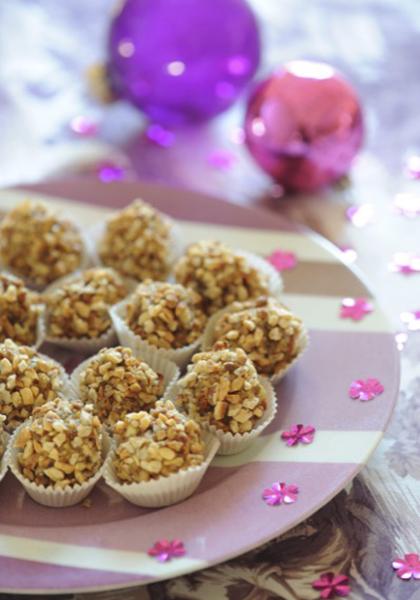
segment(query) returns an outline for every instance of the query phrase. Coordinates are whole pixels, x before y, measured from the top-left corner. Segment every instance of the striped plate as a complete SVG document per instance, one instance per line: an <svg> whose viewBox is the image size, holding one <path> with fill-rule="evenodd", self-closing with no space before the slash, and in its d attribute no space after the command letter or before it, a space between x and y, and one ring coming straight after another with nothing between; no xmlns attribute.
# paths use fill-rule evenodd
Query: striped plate
<svg viewBox="0 0 420 600"><path fill-rule="evenodd" d="M252 448L239 455L217 458L194 496L178 505L158 510L147 510L128 504L103 484L99 484L92 495L93 506L89 509L79 506L57 510L39 506L26 496L19 484L9 473L0 485L0 592L59 592L127 587L180 575L221 562L245 552L288 530L322 506L350 482L366 462L380 440L389 420L397 394L399 381L399 359L388 323L378 307L362 321L341 320L337 315L342 296L372 296L359 277L341 262L333 247L315 236L297 231L291 224L272 214L236 206L191 192L171 189L150 184L130 183L105 185L89 182L58 182L32 187L32 193L51 195L51 201L68 209L81 224L88 226L103 218L111 207L122 206L138 195L181 221L186 241L215 237L235 246L265 255L279 248L296 252L299 266L285 274L285 303L303 317L310 331L310 345L303 357L277 388L278 412L275 421ZM262 489L279 480L299 485L300 492L296 504L269 507L261 499ZM346 396L350 381L366 377L378 377L386 391L372 402L352 401ZM185 557L161 564L147 555L148 548L161 538L182 539L188 552ZM312 445L288 448L280 440L279 432L293 423L313 424L318 430ZM22 191L3 191L0 195L0 210L6 209L27 194Z"/></svg>

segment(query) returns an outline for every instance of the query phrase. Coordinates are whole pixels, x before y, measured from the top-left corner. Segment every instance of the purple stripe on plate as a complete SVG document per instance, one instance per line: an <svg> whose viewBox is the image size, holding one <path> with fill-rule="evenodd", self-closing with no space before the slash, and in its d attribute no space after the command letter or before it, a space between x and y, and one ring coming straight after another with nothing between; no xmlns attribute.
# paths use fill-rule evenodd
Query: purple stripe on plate
<svg viewBox="0 0 420 600"><path fill-rule="evenodd" d="M141 584L144 580L143 576L94 570L86 569L76 569L32 561L14 559L0 556L0 592L25 592L29 593L36 590L36 593L57 591L61 593L88 588L97 589L111 586L116 587L127 585L131 582Z"/></svg>
<svg viewBox="0 0 420 600"><path fill-rule="evenodd" d="M309 346L299 361L276 387L278 402L278 411L275 419L264 433L272 433L293 423L310 423L319 429L330 430L385 430L399 383L399 358L393 336L387 333L341 332L332 332L311 330L309 336ZM348 388L353 380L367 377L379 377L385 388L384 394L371 401L364 402L348 399Z"/></svg>
<svg viewBox="0 0 420 600"><path fill-rule="evenodd" d="M140 197L170 215L179 219L250 228L275 229L286 231L298 231L297 227L280 215L254 208L243 207L197 192L185 189L168 187L157 183L132 182L101 184L94 180L77 181L73 180L66 181L62 180L56 182L52 181L47 183L21 186L21 190L31 190L37 193L78 200L86 203L115 209L122 208L136 198Z"/></svg>

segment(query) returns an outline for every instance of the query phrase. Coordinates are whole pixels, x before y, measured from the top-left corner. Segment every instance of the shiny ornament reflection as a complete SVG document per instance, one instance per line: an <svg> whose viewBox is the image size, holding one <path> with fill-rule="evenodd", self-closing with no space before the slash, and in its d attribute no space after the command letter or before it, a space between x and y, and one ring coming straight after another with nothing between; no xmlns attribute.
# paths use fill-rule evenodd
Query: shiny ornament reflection
<svg viewBox="0 0 420 600"><path fill-rule="evenodd" d="M260 57L260 43L258 27L253 13L245 0L126 0L112 22L109 37L108 75L113 90L120 96L130 101L155 121L164 125L172 125L184 122L206 120L227 109L237 98L240 93L253 76L258 66Z"/></svg>
<svg viewBox="0 0 420 600"><path fill-rule="evenodd" d="M249 100L245 122L246 141L250 151L259 165L288 191L313 191L337 180L348 172L354 158L361 146L363 138L363 121L361 107L354 90L330 65L306 61L294 61L287 64L257 86Z"/></svg>

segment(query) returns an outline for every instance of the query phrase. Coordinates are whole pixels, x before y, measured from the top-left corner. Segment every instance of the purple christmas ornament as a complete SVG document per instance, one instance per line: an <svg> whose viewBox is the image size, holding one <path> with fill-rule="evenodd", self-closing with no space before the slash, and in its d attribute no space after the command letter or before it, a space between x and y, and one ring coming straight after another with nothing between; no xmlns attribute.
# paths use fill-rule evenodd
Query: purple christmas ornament
<svg viewBox="0 0 420 600"><path fill-rule="evenodd" d="M245 122L245 139L251 153L260 166L287 190L310 192L335 181L348 172L354 158L361 146L363 138L363 123L361 106L353 89L330 65L307 61L292 61L279 69L257 87L249 100Z"/></svg>
<svg viewBox="0 0 420 600"><path fill-rule="evenodd" d="M111 24L109 39L109 57L107 69L112 88L118 95L128 100L148 115L152 120L165 125L175 125L179 123L206 120L226 110L237 98L244 87L252 78L259 64L260 52L259 32L255 17L245 0L126 0Z"/></svg>

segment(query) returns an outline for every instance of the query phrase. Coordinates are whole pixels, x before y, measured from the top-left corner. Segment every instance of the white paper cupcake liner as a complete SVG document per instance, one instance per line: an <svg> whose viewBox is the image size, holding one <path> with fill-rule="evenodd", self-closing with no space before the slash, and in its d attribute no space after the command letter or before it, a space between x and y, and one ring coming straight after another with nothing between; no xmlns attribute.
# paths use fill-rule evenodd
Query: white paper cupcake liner
<svg viewBox="0 0 420 600"><path fill-rule="evenodd" d="M279 371L273 375L269 377L266 375L263 376L269 378L273 384L278 383L295 364L301 357L308 345L308 335L306 329L303 327L302 331L301 331L297 341L297 353L293 360L291 361ZM210 317L204 332L201 345L201 351L209 351L215 342L214 335L214 330L219 319L226 313L233 312L232 306L229 306L219 311Z"/></svg>
<svg viewBox="0 0 420 600"><path fill-rule="evenodd" d="M159 355L151 357L151 360L147 360L142 356L134 351L133 350L135 356L145 362L158 374L162 375L163 379L164 392L161 399L166 399L167 392L178 379L180 374L180 370L176 364ZM73 395L77 398L80 398L80 378L82 371L84 371L90 362L94 360L97 356L92 356L78 365L71 375L70 382Z"/></svg>
<svg viewBox="0 0 420 600"><path fill-rule="evenodd" d="M11 436L6 432L2 432L1 437L3 442L5 446L5 450L0 460L0 483L6 474L8 469L8 465L10 460Z"/></svg>
<svg viewBox="0 0 420 600"><path fill-rule="evenodd" d="M147 362L154 360L159 356L175 363L182 369L187 365L192 355L197 351L201 344L202 340L202 335L193 343L181 348L168 350L153 346L132 331L125 320L126 307L132 298L129 297L116 305L110 309L110 313L114 328L118 337L120 344L132 348L142 358Z"/></svg>
<svg viewBox="0 0 420 600"><path fill-rule="evenodd" d="M45 506L59 508L72 506L80 502L87 497L104 473L112 448L112 442L110 437L106 431L103 431L102 450L102 455L103 461L102 465L95 475L83 484L77 484L71 487L69 486L63 489L57 489L36 484L25 478L21 472L18 462L18 458L19 450L13 446L19 431L22 427L28 423L24 423L17 429L12 438L10 451L9 464L11 470L14 475L22 485L29 496L36 502Z"/></svg>
<svg viewBox="0 0 420 600"><path fill-rule="evenodd" d="M244 256L249 264L260 272L267 276L268 280L268 284L269 294L277 299L281 299L281 294L283 290L283 281L279 272L266 260L262 257L244 250L239 249L234 252L239 255Z"/></svg>
<svg viewBox="0 0 420 600"><path fill-rule="evenodd" d="M162 213L160 214L170 227L170 234L169 257L168 263L169 267L168 279L172 270L173 266L183 253L185 247L182 241L182 231L178 224L168 216ZM98 245L104 234L106 221L104 220L87 229L86 234L88 252L91 262L96 266L104 266L98 252ZM140 283L139 279L136 283Z"/></svg>
<svg viewBox="0 0 420 600"><path fill-rule="evenodd" d="M112 464L115 453L115 449L112 451L104 473L104 478L107 484L118 493L130 502L139 506L151 508L157 508L174 504L183 501L195 492L218 449L220 444L219 440L209 432L204 432L205 454L205 461L200 465L186 469L165 477L161 477L156 480L139 483L120 483L115 474Z"/></svg>
<svg viewBox="0 0 420 600"><path fill-rule="evenodd" d="M224 432L212 425L207 425L204 421L201 425L218 438L220 443L220 447L217 453L219 455L227 455L236 454L241 452L250 446L253 442L272 421L276 415L277 409L277 399L272 385L266 377L258 376L259 380L266 392L267 407L262 417L256 423L255 427L249 432L241 434L237 433ZM168 391L166 399L172 401L177 408L176 398L178 391L178 383L175 383Z"/></svg>
<svg viewBox="0 0 420 600"><path fill-rule="evenodd" d="M48 334L48 310L46 307L44 320L45 326L45 333L44 340L60 347L86 354L91 354L99 350L104 347L113 346L117 340L117 335L112 325L100 336L96 338L75 338L55 337ZM46 288L44 294L47 294L79 277L83 270L79 270L56 281ZM129 294L135 289L137 282L126 278L122 278L127 287Z"/></svg>

